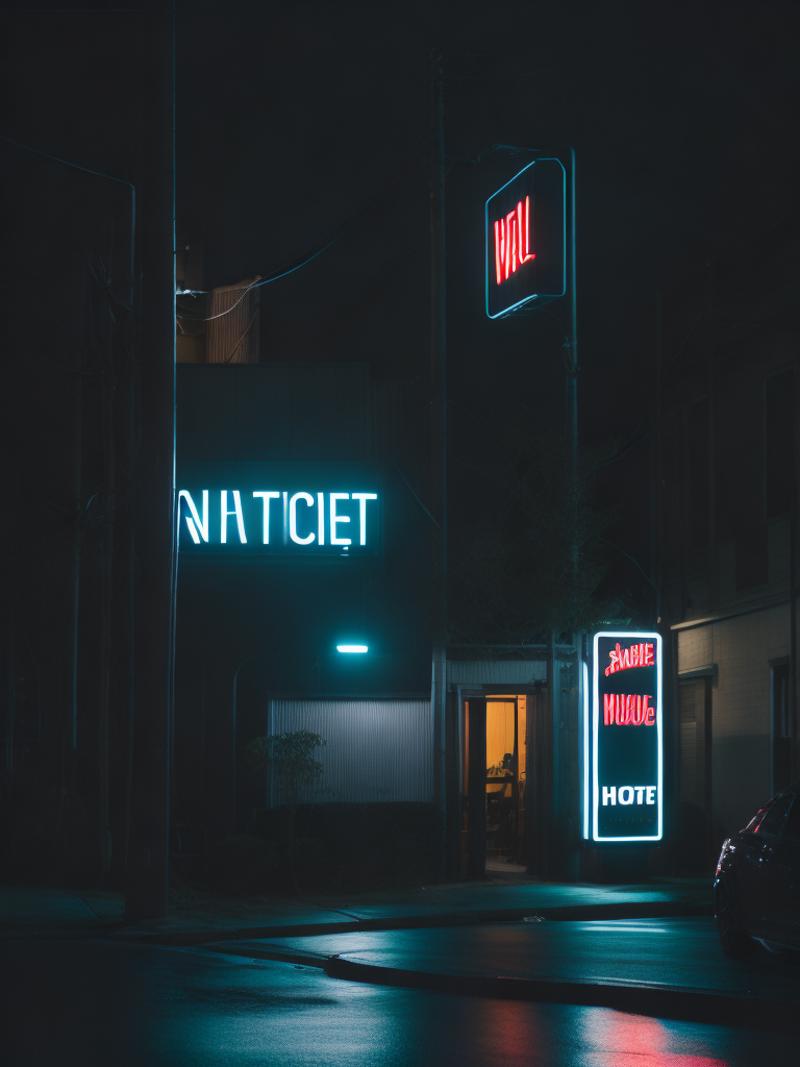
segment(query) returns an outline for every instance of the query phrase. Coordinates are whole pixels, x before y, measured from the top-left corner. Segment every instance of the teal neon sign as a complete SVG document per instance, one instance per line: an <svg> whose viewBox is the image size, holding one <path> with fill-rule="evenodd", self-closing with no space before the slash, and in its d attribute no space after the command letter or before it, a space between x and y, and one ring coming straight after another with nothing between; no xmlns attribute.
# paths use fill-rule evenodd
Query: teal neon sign
<svg viewBox="0 0 800 1067"><path fill-rule="evenodd" d="M345 553L351 550L374 548L378 530L377 515L379 497L377 492L360 490L338 491L308 489L261 488L244 490L230 488L179 489L179 543L184 547L200 549L204 546L255 547L266 550L318 551L322 549L334 549Z"/></svg>

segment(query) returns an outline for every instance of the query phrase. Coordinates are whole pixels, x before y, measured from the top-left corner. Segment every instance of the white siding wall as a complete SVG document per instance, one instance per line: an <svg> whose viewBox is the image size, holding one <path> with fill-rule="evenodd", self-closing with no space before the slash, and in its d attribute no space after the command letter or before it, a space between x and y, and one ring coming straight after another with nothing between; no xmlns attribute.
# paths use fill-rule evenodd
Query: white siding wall
<svg viewBox="0 0 800 1067"><path fill-rule="evenodd" d="M323 766L323 774L318 784L304 791L300 800L313 803L428 802L433 801L433 737L430 700L354 700L308 701L276 700L271 702L271 733L276 734L304 729L319 734L327 743L314 754Z"/></svg>
<svg viewBox="0 0 800 1067"><path fill-rule="evenodd" d="M713 651L713 626L709 625L679 632L678 653L679 672L683 673L695 669L711 666L714 662Z"/></svg>
<svg viewBox="0 0 800 1067"><path fill-rule="evenodd" d="M496 685L516 685L525 686L546 682L547 674L546 661L544 657L537 660L447 660L447 681L449 686L459 685L480 687Z"/></svg>
<svg viewBox="0 0 800 1067"><path fill-rule="evenodd" d="M712 769L713 827L719 837L741 826L760 803L769 797L771 789L771 740L770 661L788 654L788 606L782 606L678 632L678 659L680 672L717 664L716 684L712 687Z"/></svg>

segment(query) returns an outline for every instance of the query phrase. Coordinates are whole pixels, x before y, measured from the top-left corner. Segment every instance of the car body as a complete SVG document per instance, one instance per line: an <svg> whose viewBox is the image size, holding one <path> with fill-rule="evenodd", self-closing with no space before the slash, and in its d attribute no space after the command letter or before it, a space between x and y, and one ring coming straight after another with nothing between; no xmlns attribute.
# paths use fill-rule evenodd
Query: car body
<svg viewBox="0 0 800 1067"><path fill-rule="evenodd" d="M744 955L756 940L772 950L800 950L800 785L780 793L757 811L745 826L723 843L713 882L715 916L723 950L729 955Z"/></svg>

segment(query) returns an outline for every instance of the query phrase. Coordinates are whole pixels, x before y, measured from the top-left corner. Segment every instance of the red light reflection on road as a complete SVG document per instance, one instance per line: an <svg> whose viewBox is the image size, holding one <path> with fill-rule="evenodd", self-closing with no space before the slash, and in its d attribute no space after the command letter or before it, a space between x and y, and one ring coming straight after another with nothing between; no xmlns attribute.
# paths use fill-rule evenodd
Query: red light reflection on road
<svg viewBox="0 0 800 1067"><path fill-rule="evenodd" d="M582 1016L582 1036L592 1050L589 1061L593 1067L727 1067L727 1062L684 1047L697 1042L682 1038L658 1020L642 1016L624 1014L610 1009L598 1009Z"/></svg>

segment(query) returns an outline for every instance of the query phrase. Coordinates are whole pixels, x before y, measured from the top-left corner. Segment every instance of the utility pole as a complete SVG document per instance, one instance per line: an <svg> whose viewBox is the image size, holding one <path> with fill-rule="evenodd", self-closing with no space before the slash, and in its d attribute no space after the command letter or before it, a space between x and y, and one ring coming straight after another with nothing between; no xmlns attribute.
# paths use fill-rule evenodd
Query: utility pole
<svg viewBox="0 0 800 1067"><path fill-rule="evenodd" d="M175 8L172 0L166 8L153 14L151 26L151 69L145 72L145 127L149 134L142 177L141 274L142 317L139 386L139 418L140 448L136 459L135 516L136 599L135 652L137 693L133 730L132 807L126 887L126 911L130 918L157 918L167 913L169 878L170 782L174 673L175 567L175 223L174 124L175 67Z"/></svg>
<svg viewBox="0 0 800 1067"><path fill-rule="evenodd" d="M433 644L431 696L434 737L434 777L439 826L439 851L443 876L446 853L446 775L445 752L447 689L446 670L447 614L447 418L446 339L446 247L444 113L444 80L441 54L435 51L431 57L431 162L430 185L430 255L431 291L430 317L431 391L431 465L432 511L438 519L434 534L432 628Z"/></svg>
<svg viewBox="0 0 800 1067"><path fill-rule="evenodd" d="M566 344L566 411L568 440L569 492L569 577L576 672L575 691L578 696L578 715L568 718L562 713L560 695L557 689L559 672L556 663L555 634L550 631L548 649L548 687L554 757L553 776L553 806L559 820L566 826L570 800L566 792L568 777L564 770L567 748L577 743L580 729L580 703L582 634L578 629L578 592L580 557L578 534L579 502L578 452L579 448L578 415L578 374L579 370L577 318L576 193L576 151L572 146L569 151L569 197L568 212L569 234L569 330ZM573 877L578 875L580 859L577 843L574 849L566 849L551 838L548 843L548 862L558 864L558 868ZM565 833L563 840L569 840Z"/></svg>
<svg viewBox="0 0 800 1067"><path fill-rule="evenodd" d="M569 258L570 317L567 350L567 417L569 440L569 460L571 507L571 532L570 561L573 601L576 595L579 561L579 551L577 533L578 505L578 374L579 368L577 322L577 274L576 251L576 154L574 148L570 148L570 176L569 231L570 235Z"/></svg>

